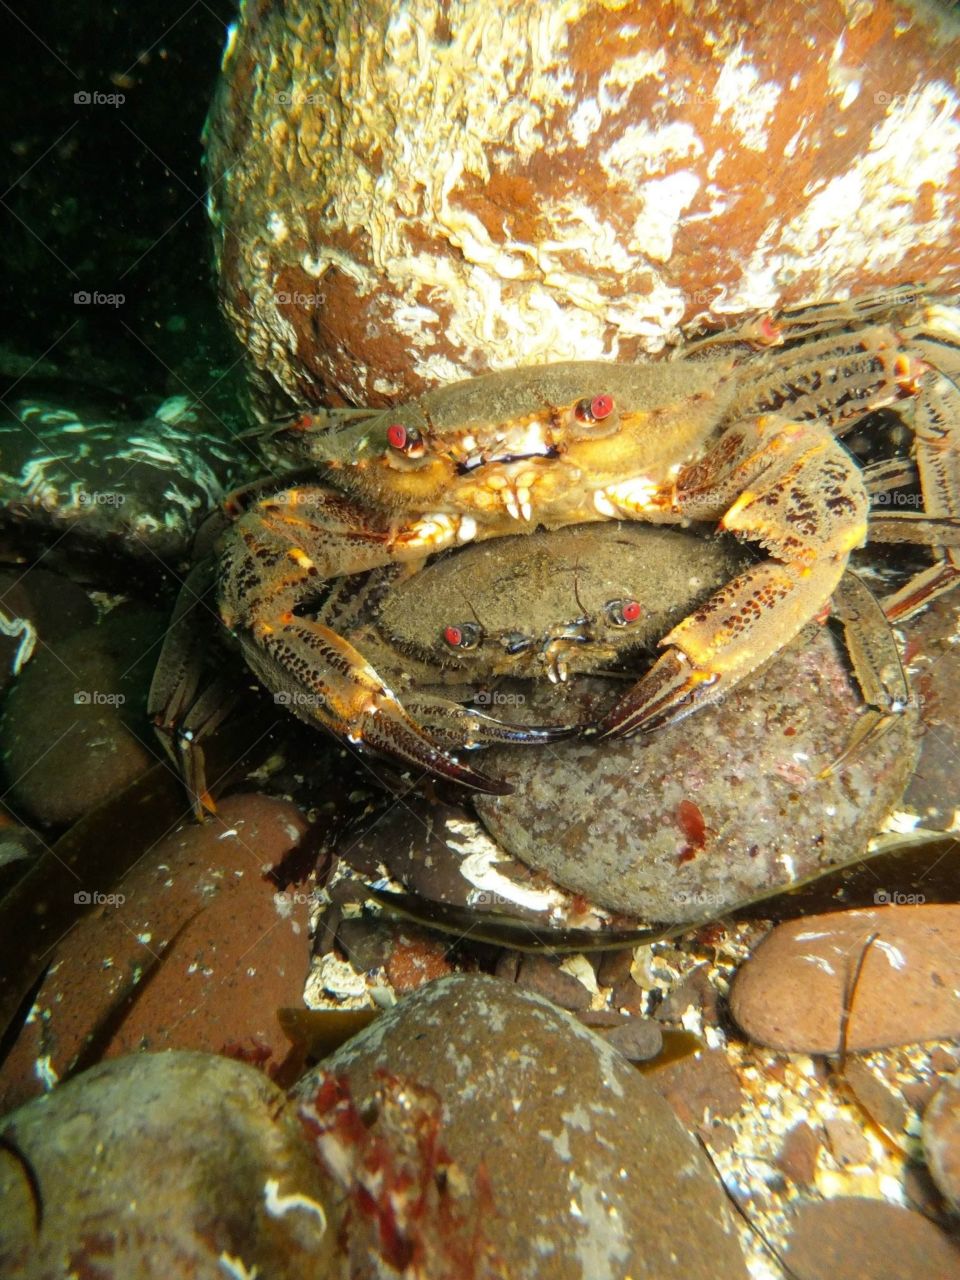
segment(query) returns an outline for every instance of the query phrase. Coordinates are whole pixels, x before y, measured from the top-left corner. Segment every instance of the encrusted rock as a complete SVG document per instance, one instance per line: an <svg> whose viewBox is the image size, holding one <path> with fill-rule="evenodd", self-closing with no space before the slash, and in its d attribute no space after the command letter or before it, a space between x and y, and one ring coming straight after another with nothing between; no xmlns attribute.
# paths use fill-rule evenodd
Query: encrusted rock
<svg viewBox="0 0 960 1280"><path fill-rule="evenodd" d="M515 788L513 796L476 798L475 805L488 830L508 851L562 885L611 910L660 921L684 921L719 916L740 903L814 876L860 855L909 778L916 751L909 714L877 743L857 753L824 778L820 772L842 755L863 705L839 642L820 628L810 628L760 673L742 682L722 701L677 724L625 740L560 742L540 752L494 751L486 757L488 773L507 778ZM553 719L588 722L598 704L587 696L557 709L558 691L550 689Z"/></svg>
<svg viewBox="0 0 960 1280"><path fill-rule="evenodd" d="M239 795L223 800L217 816L201 826L191 820L163 839L120 883L108 891L53 952L51 967L36 996L34 1011L0 1071L0 1110L16 1105L53 1084L83 1063L144 1049L194 1049L229 1053L278 1066L289 1047L276 1020L277 1007L300 1004L309 961L308 893L292 887L280 893L264 872L280 863L306 827L293 804L256 795ZM64 874L63 892L74 893L74 880Z"/></svg>
<svg viewBox="0 0 960 1280"><path fill-rule="evenodd" d="M258 1070L230 1060L195 1052L132 1056L102 1065L4 1118L4 1148L0 1153L0 1272L9 1280L28 1280L67 1275L95 1275L106 1280L170 1280L174 1276L214 1277L268 1275L278 1280L319 1280L333 1276L338 1200L316 1166L293 1111L284 1108L284 1095Z"/></svg>
<svg viewBox="0 0 960 1280"><path fill-rule="evenodd" d="M946 6L789 0L772 16L761 0L704 8L657 0L419 0L400 7L383 0L286 0L284 4L246 5L229 41L207 132L211 201L226 314L248 353L262 388L309 402L326 390L351 402L381 404L457 377L520 363L575 358L633 359L678 337L679 325L927 278L956 279L960 262L953 230L960 207L960 111L953 73L960 45L957 20Z"/></svg>
<svg viewBox="0 0 960 1280"><path fill-rule="evenodd" d="M737 1234L714 1174L695 1141L680 1126L668 1105L626 1060L571 1017L540 997L493 978L457 975L433 983L405 999L326 1060L323 1067L345 1074L362 1112L376 1089L376 1070L383 1065L435 1090L443 1100L444 1142L469 1177L484 1165L491 1184L496 1241L504 1272L517 1280L597 1280L631 1275L637 1280L746 1280ZM312 1088L309 1076L297 1089L306 1096Z"/></svg>
<svg viewBox="0 0 960 1280"><path fill-rule="evenodd" d="M956 1208L960 1209L960 1076L953 1076L944 1081L924 1113L923 1126L923 1144L929 1170L940 1191Z"/></svg>

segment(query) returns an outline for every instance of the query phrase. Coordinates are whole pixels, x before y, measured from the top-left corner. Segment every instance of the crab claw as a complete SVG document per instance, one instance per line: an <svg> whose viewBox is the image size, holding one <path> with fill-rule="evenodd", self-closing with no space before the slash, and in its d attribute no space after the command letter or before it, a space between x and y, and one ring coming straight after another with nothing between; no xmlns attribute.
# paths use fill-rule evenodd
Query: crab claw
<svg viewBox="0 0 960 1280"><path fill-rule="evenodd" d="M248 665L274 693L275 701L309 724L320 725L348 744L380 753L401 763L420 768L474 790L495 795L512 794L511 786L459 762L426 734L375 671L352 645L327 627L288 614L279 627L263 626L259 641L246 634L240 640Z"/></svg>
<svg viewBox="0 0 960 1280"><path fill-rule="evenodd" d="M465 706L442 696L422 695L405 700L407 709L417 722L424 725L433 740L444 748L454 750L478 746L507 745L543 745L574 736L583 729L578 725L550 725L544 726L503 722L471 706Z"/></svg>
<svg viewBox="0 0 960 1280"><path fill-rule="evenodd" d="M681 650L671 647L657 661L654 665L606 714L595 727L591 736L602 738L623 738L642 730L649 730L678 721L721 695L722 685L719 675L699 670Z"/></svg>
<svg viewBox="0 0 960 1280"><path fill-rule="evenodd" d="M513 786L461 763L425 734L391 695L377 706L376 712L366 719L360 735L344 735L349 742L358 744L398 761L427 770L432 774L479 792L492 795L508 795L513 793Z"/></svg>

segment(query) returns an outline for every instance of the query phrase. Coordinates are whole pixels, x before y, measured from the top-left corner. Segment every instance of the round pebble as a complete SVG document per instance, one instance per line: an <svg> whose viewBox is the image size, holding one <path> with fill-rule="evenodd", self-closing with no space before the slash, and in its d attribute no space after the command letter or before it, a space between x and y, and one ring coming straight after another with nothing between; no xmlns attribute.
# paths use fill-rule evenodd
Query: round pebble
<svg viewBox="0 0 960 1280"><path fill-rule="evenodd" d="M739 1026L753 1040L777 1049L815 1053L833 1053L839 1050L844 1001L860 959L864 957L847 1030L847 1048L860 1051L960 1035L960 905L933 905L877 908L810 916L778 925L739 970L731 990L730 1009Z"/></svg>
<svg viewBox="0 0 960 1280"><path fill-rule="evenodd" d="M57 1276L137 1277L141 1280L269 1276L273 1280L322 1280L333 1275L337 1210L282 1093L260 1071L236 1062L196 1052L133 1056L106 1063L4 1118L5 1145L0 1151L0 1271L6 1280L30 1280Z"/></svg>
<svg viewBox="0 0 960 1280"><path fill-rule="evenodd" d="M706 707L681 723L620 741L558 743L545 751L496 751L484 756L484 769L513 783L513 796L476 798L476 808L491 835L516 857L568 888L611 910L667 923L717 917L738 905L815 876L857 857L901 794L917 754L911 724L898 721L878 743L857 753L824 779L817 775L843 753L863 707L839 641L819 627L809 629L759 675L742 682L720 705ZM551 689L553 720L591 719L590 703L559 707Z"/></svg>
<svg viewBox="0 0 960 1280"><path fill-rule="evenodd" d="M614 1049L545 999L493 978L456 974L429 984L404 1000L328 1058L322 1066L346 1076L361 1112L375 1093L378 1068L384 1065L437 1092L443 1101L444 1142L470 1178L482 1163L490 1179L502 1273L520 1280L619 1280L626 1275L638 1280L746 1280L735 1226L714 1173L699 1147L654 1088ZM304 1095L313 1087L310 1075L297 1088Z"/></svg>

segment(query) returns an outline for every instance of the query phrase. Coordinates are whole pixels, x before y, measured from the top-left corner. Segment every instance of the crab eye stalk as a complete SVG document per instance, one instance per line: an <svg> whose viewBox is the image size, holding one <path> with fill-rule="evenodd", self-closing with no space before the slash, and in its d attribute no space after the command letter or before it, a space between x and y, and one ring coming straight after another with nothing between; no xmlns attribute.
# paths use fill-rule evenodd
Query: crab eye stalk
<svg viewBox="0 0 960 1280"><path fill-rule="evenodd" d="M605 393L595 396L591 399L583 399L576 404L574 412L576 417L580 422L588 424L602 421L607 418L613 413L615 406L614 397Z"/></svg>
<svg viewBox="0 0 960 1280"><path fill-rule="evenodd" d="M416 428L408 427L401 423L392 423L387 428L386 436L388 444L392 450L408 458L416 459L423 456L426 446L422 435Z"/></svg>
<svg viewBox="0 0 960 1280"><path fill-rule="evenodd" d="M442 634L443 640L448 648L461 651L467 651L475 649L479 646L483 637L482 629L476 622L463 622L446 626Z"/></svg>
<svg viewBox="0 0 960 1280"><path fill-rule="evenodd" d="M604 605L604 613L608 623L617 627L625 627L636 623L642 615L643 611L639 602L633 599L624 598L611 600Z"/></svg>

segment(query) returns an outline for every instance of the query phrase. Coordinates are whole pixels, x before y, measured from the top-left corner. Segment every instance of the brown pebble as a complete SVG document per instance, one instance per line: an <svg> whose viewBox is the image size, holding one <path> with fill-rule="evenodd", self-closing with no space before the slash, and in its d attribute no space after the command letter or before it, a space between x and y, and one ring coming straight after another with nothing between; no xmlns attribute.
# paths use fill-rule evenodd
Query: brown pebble
<svg viewBox="0 0 960 1280"><path fill-rule="evenodd" d="M799 1121L785 1136L781 1150L776 1162L779 1169L793 1182L799 1185L808 1185L813 1183L815 1177L818 1157L821 1147L821 1140L815 1131L804 1121Z"/></svg>
<svg viewBox="0 0 960 1280"><path fill-rule="evenodd" d="M625 979L630 979L634 956L632 948L628 948L602 953L597 972L598 985L608 987L615 987Z"/></svg>
<svg viewBox="0 0 960 1280"><path fill-rule="evenodd" d="M865 1116L878 1127L887 1138L899 1147L904 1140L908 1111L904 1103L907 1096L908 1084L895 1090L882 1080L864 1063L854 1059L847 1063L842 1079L846 1088L859 1105Z"/></svg>
<svg viewBox="0 0 960 1280"><path fill-rule="evenodd" d="M837 1164L844 1168L848 1166L867 1163L871 1157L870 1147L861 1129L850 1119L844 1116L831 1116L825 1122L825 1128L831 1152Z"/></svg>
<svg viewBox="0 0 960 1280"><path fill-rule="evenodd" d="M631 1018L620 1024L602 1033L605 1040L631 1061L637 1062L650 1060L658 1054L662 1046L662 1032L655 1023L641 1018Z"/></svg>
<svg viewBox="0 0 960 1280"><path fill-rule="evenodd" d="M683 982L669 993L655 1015L661 1021L680 1022L685 1012L691 1008L701 1013L705 1022L715 1025L717 1020L717 993L708 976L708 966L700 965L689 973Z"/></svg>
<svg viewBox="0 0 960 1280"><path fill-rule="evenodd" d="M960 905L951 905L897 906L832 913L798 919L776 927L736 974L729 1007L741 1028L751 1039L774 1048L820 1054L838 1052L845 995L862 954L864 958L848 1026L847 1048L865 1050L960 1035ZM864 951L866 942L874 933L878 938Z"/></svg>
<svg viewBox="0 0 960 1280"><path fill-rule="evenodd" d="M591 1002L591 994L577 978L559 968L559 962L545 956L524 954L521 959L516 980L519 985L548 999L560 1007L572 1011L589 1008Z"/></svg>
<svg viewBox="0 0 960 1280"><path fill-rule="evenodd" d="M941 1192L956 1208L960 1208L960 1074L946 1079L927 1108L923 1120L923 1147L931 1175Z"/></svg>
<svg viewBox="0 0 960 1280"><path fill-rule="evenodd" d="M690 1128L698 1127L708 1118L728 1118L740 1110L743 1100L739 1079L725 1056L720 1050L704 1049L699 1053L670 1063L649 1073L648 1079L671 1104L681 1120Z"/></svg>
<svg viewBox="0 0 960 1280"><path fill-rule="evenodd" d="M905 1280L909 1277L923 1277L928 1280L960 1280L960 1252L948 1237L923 1216L887 1202L857 1197L841 1197L825 1201L802 1203L795 1216L786 1258L799 1280Z"/></svg>
<svg viewBox="0 0 960 1280"><path fill-rule="evenodd" d="M228 797L207 824L188 822L165 837L61 943L35 1000L39 1014L25 1025L0 1074L0 1108L15 1106L42 1091L39 1064L59 1078L80 1064L141 1050L196 1049L218 1053L231 1046L235 1056L281 1061L290 1048L275 1018L278 1006L302 1004L303 986L309 966L309 892L292 887L280 895L263 868L279 864L306 827L300 811L289 802L248 794Z"/></svg>

